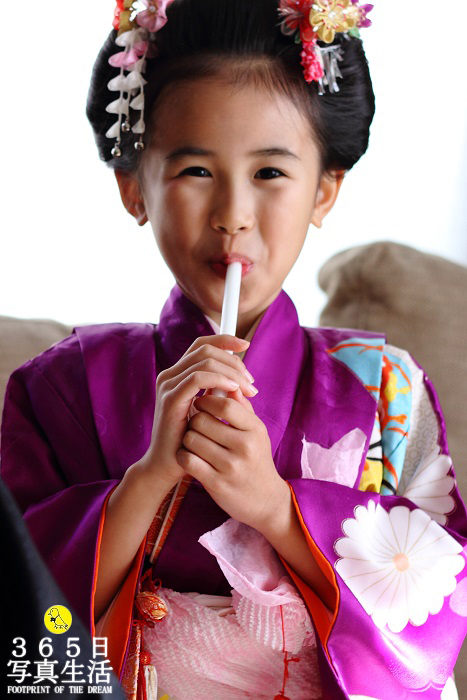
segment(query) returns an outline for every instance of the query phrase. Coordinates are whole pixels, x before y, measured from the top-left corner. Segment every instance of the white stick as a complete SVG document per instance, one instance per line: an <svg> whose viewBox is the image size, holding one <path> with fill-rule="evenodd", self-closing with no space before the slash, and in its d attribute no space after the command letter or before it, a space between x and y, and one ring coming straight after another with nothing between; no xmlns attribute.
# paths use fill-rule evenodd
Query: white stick
<svg viewBox="0 0 467 700"><path fill-rule="evenodd" d="M228 265L227 269L222 311L220 329L220 334L227 334L235 336L237 323L242 271L242 266L241 262L234 262ZM211 395L218 396L227 396L226 392L218 389L214 389ZM233 355L233 350L228 352Z"/></svg>

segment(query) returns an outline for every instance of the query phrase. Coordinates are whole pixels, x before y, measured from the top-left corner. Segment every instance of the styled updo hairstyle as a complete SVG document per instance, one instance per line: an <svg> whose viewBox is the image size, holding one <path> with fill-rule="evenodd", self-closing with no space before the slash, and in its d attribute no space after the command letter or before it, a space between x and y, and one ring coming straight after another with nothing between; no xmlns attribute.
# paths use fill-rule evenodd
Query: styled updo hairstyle
<svg viewBox="0 0 467 700"><path fill-rule="evenodd" d="M368 148L369 130L374 114L374 96L367 62L360 39L336 35L335 44L342 44L343 60L338 63L342 78L338 80L339 92L319 95L317 83L306 83L300 61L301 44L295 44L293 37L282 34L277 0L174 0L167 8L167 24L154 35L158 56L147 60L144 117L146 124L144 142L148 145L158 103L170 90L171 86L198 79L220 76L235 85L252 84L289 97L301 113L307 118L320 151L323 170L340 169L349 170ZM106 137L105 133L115 121L115 115L107 113L105 108L117 95L107 89L107 83L119 73L119 69L110 67L108 58L119 50L114 42L118 32L112 30L96 60L89 89L86 112L93 129L100 156L111 168L131 172L137 171L141 155L133 146L138 137L132 131L121 134L121 157L113 157L111 153L115 140ZM140 113L130 109L130 124L135 123Z"/></svg>

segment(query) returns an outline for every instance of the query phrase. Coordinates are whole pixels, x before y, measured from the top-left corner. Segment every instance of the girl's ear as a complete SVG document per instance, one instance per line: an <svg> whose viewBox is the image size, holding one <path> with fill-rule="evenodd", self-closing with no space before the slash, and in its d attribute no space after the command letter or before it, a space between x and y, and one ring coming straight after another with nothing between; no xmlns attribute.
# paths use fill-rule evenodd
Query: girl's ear
<svg viewBox="0 0 467 700"><path fill-rule="evenodd" d="M310 221L315 227L321 228L323 219L333 207L336 200L346 171L341 170L337 171L325 172L321 177L315 200L314 209Z"/></svg>
<svg viewBox="0 0 467 700"><path fill-rule="evenodd" d="M143 198L138 180L133 174L118 170L115 170L115 176L117 180L121 198L124 205L127 210L136 220L141 227L148 221Z"/></svg>

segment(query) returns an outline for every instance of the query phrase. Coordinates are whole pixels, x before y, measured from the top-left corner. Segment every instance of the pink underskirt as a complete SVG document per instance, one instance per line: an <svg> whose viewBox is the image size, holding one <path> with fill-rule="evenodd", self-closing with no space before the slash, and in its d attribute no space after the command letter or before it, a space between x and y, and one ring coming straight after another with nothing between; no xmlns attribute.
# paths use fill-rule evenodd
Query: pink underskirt
<svg viewBox="0 0 467 700"><path fill-rule="evenodd" d="M261 535L251 528L231 519L215 530L202 536L200 541L216 558L232 588L231 596L214 596L195 593L180 593L163 587L157 592L166 602L169 613L152 628L144 629L144 648L149 651L158 676L158 699L165 693L171 700L238 700L249 698L273 700L282 690L284 674L284 647L288 658L297 659L288 664L288 675L284 695L292 700L320 700L321 692L315 637L307 609L273 549Z"/></svg>

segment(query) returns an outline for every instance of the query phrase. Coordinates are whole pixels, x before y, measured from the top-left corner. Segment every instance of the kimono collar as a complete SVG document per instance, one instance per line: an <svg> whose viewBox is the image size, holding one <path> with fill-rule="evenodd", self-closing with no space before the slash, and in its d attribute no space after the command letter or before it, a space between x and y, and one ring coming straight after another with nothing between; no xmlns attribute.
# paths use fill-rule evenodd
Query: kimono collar
<svg viewBox="0 0 467 700"><path fill-rule="evenodd" d="M159 323L157 327L159 341L157 351L157 361L158 371L170 367L177 362L195 340L201 336L214 335L214 330L201 309L184 295L179 287L175 285L162 309Z"/></svg>
<svg viewBox="0 0 467 700"><path fill-rule="evenodd" d="M293 303L287 294L282 290L263 315L253 335L250 346L244 355L244 363L255 378L255 385L259 393L251 401L256 414L265 424L268 430L273 456L279 444L290 416L301 375L308 354L308 343L304 332L299 323L297 313ZM182 293L179 287L175 286L162 310L158 330L159 339L157 364L159 369L164 369L176 363L198 336L214 334L212 326L202 311Z"/></svg>

